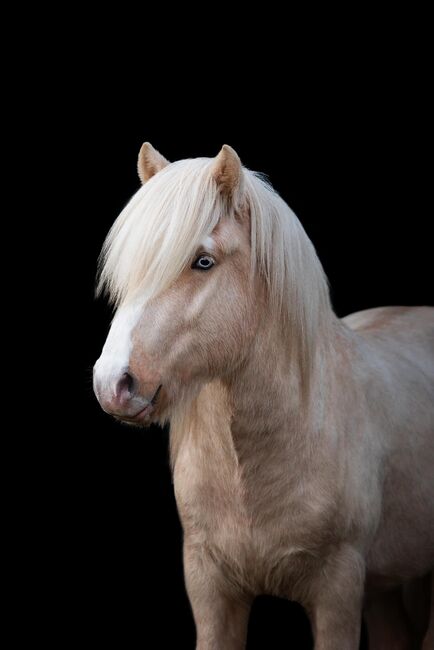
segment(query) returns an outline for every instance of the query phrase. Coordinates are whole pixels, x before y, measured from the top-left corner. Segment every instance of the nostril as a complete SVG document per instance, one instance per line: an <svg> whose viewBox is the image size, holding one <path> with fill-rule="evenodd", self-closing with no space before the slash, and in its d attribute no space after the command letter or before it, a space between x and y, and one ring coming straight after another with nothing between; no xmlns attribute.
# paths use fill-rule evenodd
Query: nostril
<svg viewBox="0 0 434 650"><path fill-rule="evenodd" d="M133 392L133 388L134 382L133 377L128 373L124 373L123 377L127 387L128 392L132 393Z"/></svg>
<svg viewBox="0 0 434 650"><path fill-rule="evenodd" d="M134 380L132 376L128 373L124 373L119 380L116 386L115 394L117 398L123 400L130 398L134 388Z"/></svg>

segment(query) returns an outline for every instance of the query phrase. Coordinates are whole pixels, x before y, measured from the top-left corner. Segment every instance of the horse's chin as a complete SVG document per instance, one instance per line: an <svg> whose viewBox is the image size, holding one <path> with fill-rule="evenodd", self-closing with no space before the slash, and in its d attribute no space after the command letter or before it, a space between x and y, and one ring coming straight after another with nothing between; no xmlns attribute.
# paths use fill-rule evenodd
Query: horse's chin
<svg viewBox="0 0 434 650"><path fill-rule="evenodd" d="M129 418L125 418L118 416L114 416L116 420L122 424L137 428L148 428L154 425L163 427L167 422L168 418L158 413L152 413L145 417L137 417L133 419Z"/></svg>
<svg viewBox="0 0 434 650"><path fill-rule="evenodd" d="M135 420L127 418L120 417L118 416L114 416L115 419L122 424L125 425L137 428L148 428L154 424L158 424L158 421L150 418L135 419Z"/></svg>

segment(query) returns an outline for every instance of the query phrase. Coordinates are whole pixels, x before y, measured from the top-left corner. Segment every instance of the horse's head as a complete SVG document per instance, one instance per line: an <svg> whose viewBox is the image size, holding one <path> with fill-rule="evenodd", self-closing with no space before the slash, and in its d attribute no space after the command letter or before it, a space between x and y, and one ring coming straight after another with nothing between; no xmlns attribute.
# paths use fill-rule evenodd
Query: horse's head
<svg viewBox="0 0 434 650"><path fill-rule="evenodd" d="M103 249L100 286L106 288L118 306L106 343L94 369L94 389L102 408L119 419L144 424L169 418L173 406L189 398L204 382L230 374L243 362L256 332L264 296L263 283L254 270L251 253L251 220L245 196L246 174L235 151L225 145L215 159L186 160L170 164L147 143L141 149L138 168L143 185L114 224Z"/></svg>
<svg viewBox="0 0 434 650"><path fill-rule="evenodd" d="M114 223L103 248L99 288L106 289L118 308L101 356L95 366L94 381L95 391L104 410L123 420L144 424L168 419L176 406L188 401L203 384L216 378L229 379L268 339L274 349L278 339L283 343L282 353L297 369L301 390L307 395L318 333L324 329L330 310L327 282L313 247L297 218L286 204L260 176L242 167L236 152L225 145L215 159L184 160L170 164L147 143L141 149L138 168L143 185Z"/></svg>

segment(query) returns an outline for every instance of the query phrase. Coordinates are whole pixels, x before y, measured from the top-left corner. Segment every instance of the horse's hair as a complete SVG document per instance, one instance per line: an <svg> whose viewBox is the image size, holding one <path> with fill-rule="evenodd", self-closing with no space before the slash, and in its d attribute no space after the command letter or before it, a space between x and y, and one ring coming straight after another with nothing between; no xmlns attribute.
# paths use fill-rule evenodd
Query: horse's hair
<svg viewBox="0 0 434 650"><path fill-rule="evenodd" d="M171 163L144 184L127 205L110 230L101 253L98 292L106 291L115 306L125 302L142 292L144 299L150 299L168 288L192 260L202 239L213 231L222 216L232 216L244 206L249 209L251 225L252 270L258 270L267 283L270 308L288 329L289 343L300 362L302 374L306 380L312 364L318 330L321 326L323 316L329 314L329 296L326 277L313 246L296 216L269 184L259 175L244 168L239 194L232 201L220 192L212 173L213 159L200 158Z"/></svg>

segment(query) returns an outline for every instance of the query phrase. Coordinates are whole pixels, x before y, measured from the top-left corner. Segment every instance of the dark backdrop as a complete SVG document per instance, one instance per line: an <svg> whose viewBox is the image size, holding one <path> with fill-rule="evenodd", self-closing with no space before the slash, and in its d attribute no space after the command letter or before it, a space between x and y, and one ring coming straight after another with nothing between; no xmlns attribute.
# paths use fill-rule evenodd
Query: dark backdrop
<svg viewBox="0 0 434 650"><path fill-rule="evenodd" d="M334 308L339 315L378 305L413 305L432 303L430 226L432 207L426 159L431 157L427 96L424 80L398 66L375 79L363 74L342 75L334 82L326 72L319 78L308 77L306 86L291 93L292 81L282 82L287 96L258 79L266 106L257 107L243 87L225 97L218 85L209 95L191 87L188 110L178 89L163 103L152 97L152 87L132 98L127 87L94 88L90 79L84 86L65 91L65 101L70 103L67 117L53 128L63 155L53 148L51 168L59 166L67 196L54 227L62 244L62 268L70 287L63 321L71 330L67 371L69 407L61 411L69 433L56 428L54 480L50 487L56 533L50 542L56 558L54 596L64 638L123 647L194 648L194 627L183 585L180 524L178 520L168 464L168 432L157 429L139 430L118 425L101 411L91 391L91 368L100 351L109 327L110 310L93 296L97 256L108 228L139 185L135 167L140 144L147 139L169 159L216 155L224 142L234 146L246 166L266 173L274 186L295 211L313 241L329 279ZM310 628L300 606L264 597L255 604L251 618L248 649L311 648ZM48 622L53 612L44 613Z"/></svg>

